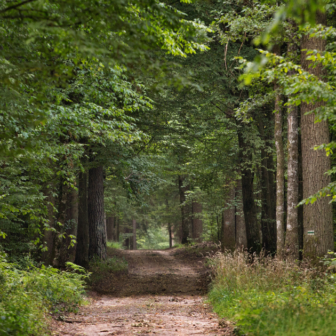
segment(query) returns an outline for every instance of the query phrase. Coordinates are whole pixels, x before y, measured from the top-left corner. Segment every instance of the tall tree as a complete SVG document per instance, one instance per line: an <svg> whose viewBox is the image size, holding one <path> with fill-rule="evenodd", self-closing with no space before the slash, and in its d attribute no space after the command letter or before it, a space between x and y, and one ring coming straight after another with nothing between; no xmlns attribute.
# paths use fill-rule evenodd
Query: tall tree
<svg viewBox="0 0 336 336"><path fill-rule="evenodd" d="M250 146L245 138L246 134L243 134L243 130L247 132L248 128L247 126L241 126L241 129L238 129L239 153L241 164L242 195L243 201L243 207L246 229L247 244L247 248L252 252L256 252L260 251L260 239L259 228L257 218L256 206L254 196L254 186L253 188L254 174L251 167L252 157L252 153L248 150L250 150Z"/></svg>
<svg viewBox="0 0 336 336"><path fill-rule="evenodd" d="M87 172L79 172L78 199L78 218L77 241L76 252L75 263L83 267L87 267L89 262L89 233L88 210L88 176Z"/></svg>
<svg viewBox="0 0 336 336"><path fill-rule="evenodd" d="M279 256L283 254L285 235L285 220L284 216L285 212L284 205L285 188L284 184L285 162L284 148L282 134L283 123L282 102L281 96L279 92L279 88L277 84L274 84L274 90L276 91L275 106L275 119L274 134L276 150L277 157L276 176L276 212L277 252Z"/></svg>
<svg viewBox="0 0 336 336"><path fill-rule="evenodd" d="M221 241L222 245L222 250L229 250L233 251L235 247L236 243L236 237L235 214L235 188L231 186L228 193L228 197L227 201L225 205L225 209L222 214L222 236Z"/></svg>
<svg viewBox="0 0 336 336"><path fill-rule="evenodd" d="M306 198L316 193L330 183L330 176L326 174L330 167L330 157L326 156L325 151L315 151L314 147L325 143L329 143L329 131L327 121L316 123L314 113L306 114L323 105L322 101L311 104L302 103L301 109L302 159L303 189L303 198ZM309 257L323 256L329 250L334 250L333 233L332 207L329 197L324 197L311 204L304 205L303 210L304 240L304 256ZM325 51L326 42L324 38L318 37L312 37L308 34L302 36L301 49L301 65L303 69L323 80L324 74L322 64L312 66L312 62L307 59L307 50L315 50L321 53ZM326 25L326 17L325 13L317 12L316 17L316 23Z"/></svg>
<svg viewBox="0 0 336 336"><path fill-rule="evenodd" d="M179 188L180 203L181 209L181 242L182 244L186 244L188 243L188 239L190 236L190 216L189 205L185 203L186 201L186 193L189 189L189 185L184 185L186 179L182 176L180 174L178 178Z"/></svg>
<svg viewBox="0 0 336 336"><path fill-rule="evenodd" d="M242 197L242 183L241 179L238 179L236 188L235 192L236 202L236 248L247 248L246 228L244 215Z"/></svg>
<svg viewBox="0 0 336 336"><path fill-rule="evenodd" d="M285 248L286 258L299 259L299 233L298 210L297 205L299 201L299 158L298 127L299 129L298 120L298 106L288 106L287 129L288 164L287 173L287 218L286 227ZM297 53L294 37L297 29L294 23L291 22L293 32L291 41L288 43L287 52L287 57L294 59ZM289 75L293 75L294 71L290 70Z"/></svg>
<svg viewBox="0 0 336 336"><path fill-rule="evenodd" d="M100 167L92 168L89 171L88 201L88 208L89 230L89 259L96 257L102 259L106 259L106 238L104 203L104 183L103 168L101 165Z"/></svg>

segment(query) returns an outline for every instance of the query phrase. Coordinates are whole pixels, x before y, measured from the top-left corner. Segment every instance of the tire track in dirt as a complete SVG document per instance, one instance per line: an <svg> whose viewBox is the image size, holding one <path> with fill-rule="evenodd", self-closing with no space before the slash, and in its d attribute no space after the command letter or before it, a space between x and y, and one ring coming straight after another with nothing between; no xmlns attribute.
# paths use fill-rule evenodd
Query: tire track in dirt
<svg viewBox="0 0 336 336"><path fill-rule="evenodd" d="M149 251L145 250L131 251L118 251L119 256L123 256L128 261L129 267L128 274L116 275L110 275L99 283L98 290L107 294L99 294L93 291L90 295L90 304L81 308L78 314L70 314L64 318L64 321L53 321L54 335L76 335L80 336L113 335L156 335L169 336L204 335L218 336L220 335L233 336L233 327L227 323L219 323L216 314L212 313L211 308L205 302L206 297L204 296L208 283L208 276L202 255L173 249Z"/></svg>

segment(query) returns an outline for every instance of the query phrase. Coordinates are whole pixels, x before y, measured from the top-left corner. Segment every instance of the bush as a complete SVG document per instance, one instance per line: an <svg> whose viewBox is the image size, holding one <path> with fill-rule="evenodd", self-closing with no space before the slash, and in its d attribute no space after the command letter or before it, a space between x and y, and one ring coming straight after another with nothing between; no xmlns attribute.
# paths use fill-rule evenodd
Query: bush
<svg viewBox="0 0 336 336"><path fill-rule="evenodd" d="M79 304L83 301L83 297L87 275L83 275L72 272L63 272L51 267L45 267L37 268L31 263L24 269L19 269L16 264L7 263L5 254L3 252L0 256L0 335L41 335L46 334L48 313L57 313L65 311L76 311Z"/></svg>
<svg viewBox="0 0 336 336"><path fill-rule="evenodd" d="M232 254L228 253L218 255L213 261L215 272L215 278L209 297L215 311L221 317L226 318L235 322L240 333L251 335L275 335L280 336L321 335L336 335L336 290L335 277L331 274L322 271L322 268L313 267L308 264L299 265L294 262L289 262L262 256L251 261L251 257L245 252L236 252Z"/></svg>

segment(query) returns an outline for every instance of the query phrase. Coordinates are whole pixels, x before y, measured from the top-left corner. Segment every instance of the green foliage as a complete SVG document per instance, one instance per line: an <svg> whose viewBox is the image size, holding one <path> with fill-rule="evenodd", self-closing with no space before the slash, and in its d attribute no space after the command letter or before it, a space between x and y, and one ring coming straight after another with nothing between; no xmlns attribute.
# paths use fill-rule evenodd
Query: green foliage
<svg viewBox="0 0 336 336"><path fill-rule="evenodd" d="M85 292L85 282L87 278L87 274L79 274L75 272L63 272L51 267L43 267L37 269L29 259L22 260L19 264L15 265L7 262L3 253L0 256L0 335L42 335L47 333L48 317L48 313L58 313L66 311L76 311L78 307L83 301L83 296Z"/></svg>
<svg viewBox="0 0 336 336"><path fill-rule="evenodd" d="M168 228L166 227L153 227L151 228L150 228L140 236L137 240L138 245L140 249L164 249L169 248L169 243Z"/></svg>
<svg viewBox="0 0 336 336"><path fill-rule="evenodd" d="M209 295L209 299L217 313L221 316L234 321L241 332L253 335L282 335L286 336L303 335L333 335L336 331L336 327L333 322L336 316L336 290L335 275L328 273L324 273L322 268L315 268L308 264L299 265L293 262L279 260L268 257L253 258L245 252L235 252L233 256L229 254L220 255L214 261L216 277Z"/></svg>
<svg viewBox="0 0 336 336"><path fill-rule="evenodd" d="M108 276L109 273L124 272L128 270L128 265L127 261L123 258L118 257L116 256L111 257L113 258L109 258L105 260L103 260L99 259L99 258L91 260L89 267L89 269L91 273L89 281L90 284L93 285L97 282L103 278Z"/></svg>
<svg viewBox="0 0 336 336"><path fill-rule="evenodd" d="M123 249L122 243L118 242L110 241L107 242L107 247L114 249Z"/></svg>

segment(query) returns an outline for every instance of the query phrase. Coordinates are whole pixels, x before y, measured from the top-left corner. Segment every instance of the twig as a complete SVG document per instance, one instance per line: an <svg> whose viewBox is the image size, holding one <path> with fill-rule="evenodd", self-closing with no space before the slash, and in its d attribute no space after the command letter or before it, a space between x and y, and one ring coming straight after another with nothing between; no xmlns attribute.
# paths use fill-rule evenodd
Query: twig
<svg viewBox="0 0 336 336"><path fill-rule="evenodd" d="M27 0L25 1L24 1L15 5L13 5L4 9L0 11L0 13L3 13L10 10L15 9L28 3L36 1L37 0Z"/></svg>

